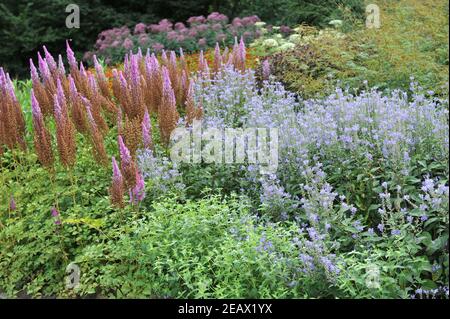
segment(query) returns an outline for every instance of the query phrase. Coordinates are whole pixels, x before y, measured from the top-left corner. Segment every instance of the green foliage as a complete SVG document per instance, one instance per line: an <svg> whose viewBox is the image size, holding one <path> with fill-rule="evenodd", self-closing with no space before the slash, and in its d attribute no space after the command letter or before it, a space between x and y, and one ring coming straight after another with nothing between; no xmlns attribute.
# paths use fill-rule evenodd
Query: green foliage
<svg viewBox="0 0 450 319"><path fill-rule="evenodd" d="M364 1L358 0L275 0L271 1L259 0L243 0L241 1L226 1L219 7L222 12L228 13L233 16L240 12L241 14L248 15L256 14L264 21L270 24L274 24L278 25L283 24L292 25L304 23L312 25L323 26L328 24L328 22L334 19L343 19L346 15L346 11L351 11L353 15L359 18L363 18L364 8L363 9Z"/></svg>
<svg viewBox="0 0 450 319"><path fill-rule="evenodd" d="M349 32L340 32L303 27L298 27L298 34L292 42L298 44L294 49L281 52L269 57L273 61L272 70L277 80L281 81L290 89L305 98L329 94L336 85L358 89L364 89L366 85L384 90L409 89L411 78L420 83L424 91L428 90L444 95L448 88L448 3L440 0L424 1L409 0L405 3L393 2L384 2L379 4L381 12L381 29L368 29L359 22L344 22L342 29L349 28ZM272 52L264 46L264 40L260 39L255 49L259 54L266 55Z"/></svg>

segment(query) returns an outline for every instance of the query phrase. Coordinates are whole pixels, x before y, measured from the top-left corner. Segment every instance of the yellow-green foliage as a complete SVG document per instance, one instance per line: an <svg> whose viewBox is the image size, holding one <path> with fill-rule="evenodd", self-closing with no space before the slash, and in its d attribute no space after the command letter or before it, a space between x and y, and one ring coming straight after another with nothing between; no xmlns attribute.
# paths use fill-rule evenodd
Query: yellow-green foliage
<svg viewBox="0 0 450 319"><path fill-rule="evenodd" d="M343 33L332 29L319 30L313 27L300 26L294 39L297 45L294 49L279 52L272 56L272 70L277 79L285 83L288 88L306 97L328 93L338 81L344 86L355 88L363 87L366 80L369 86L376 86L382 89L408 89L412 77L426 90L432 90L438 93L444 93L448 84L448 2L443 0L412 0L394 1L382 0L377 2L381 13L381 29L369 29L360 21L356 21L350 29L344 25L339 28L352 30ZM305 55L305 47L311 53Z"/></svg>

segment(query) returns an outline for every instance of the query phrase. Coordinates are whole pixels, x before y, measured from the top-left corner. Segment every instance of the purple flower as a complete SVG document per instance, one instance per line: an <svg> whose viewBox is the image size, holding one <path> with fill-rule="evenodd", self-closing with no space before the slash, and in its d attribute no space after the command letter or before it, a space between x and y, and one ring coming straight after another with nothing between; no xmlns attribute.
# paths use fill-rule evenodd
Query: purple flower
<svg viewBox="0 0 450 319"><path fill-rule="evenodd" d="M378 226L377 227L380 232L383 232L384 230L384 225L382 224L378 224Z"/></svg>
<svg viewBox="0 0 450 319"><path fill-rule="evenodd" d="M396 236L400 235L401 233L401 231L397 229L395 229L391 231L391 235Z"/></svg>
<svg viewBox="0 0 450 319"><path fill-rule="evenodd" d="M135 205L139 204L138 203L143 201L145 197L145 184L142 175L136 169L136 186L132 189L130 191L130 202Z"/></svg>
<svg viewBox="0 0 450 319"><path fill-rule="evenodd" d="M9 207L11 211L17 210L16 209L16 203L14 199L13 195L11 195L10 200Z"/></svg>
<svg viewBox="0 0 450 319"><path fill-rule="evenodd" d="M151 122L148 111L146 109L144 116L144 118L142 124L142 131L144 147L147 148L151 147L152 143L151 128Z"/></svg>
<svg viewBox="0 0 450 319"><path fill-rule="evenodd" d="M55 222L54 220L55 225L61 225L60 214L56 208L54 207L52 207L51 212L52 217L55 218Z"/></svg>
<svg viewBox="0 0 450 319"><path fill-rule="evenodd" d="M268 60L269 59L265 59L262 64L262 70L263 78L264 80L268 80L271 72L270 68L270 64Z"/></svg>

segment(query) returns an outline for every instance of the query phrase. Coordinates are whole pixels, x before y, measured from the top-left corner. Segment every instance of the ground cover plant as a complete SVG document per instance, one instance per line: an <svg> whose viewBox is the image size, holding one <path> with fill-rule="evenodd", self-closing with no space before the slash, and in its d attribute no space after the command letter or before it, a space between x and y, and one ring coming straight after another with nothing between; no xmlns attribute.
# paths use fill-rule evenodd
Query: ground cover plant
<svg viewBox="0 0 450 319"><path fill-rule="evenodd" d="M446 49L440 31L429 31L441 41L430 62L416 60L431 49L415 51L400 61L386 60L385 66L367 62L383 57L383 40L374 49L380 54L363 59L366 71L355 71L348 64L354 57L344 58L349 69L328 62L336 51L320 52L317 42L356 52L353 35L334 27L321 30L303 25L269 30L267 25L253 16L252 32L260 31L262 38L249 45L251 39L238 32L220 44L213 36L206 45L189 49L166 45L154 51L138 44L115 51L122 59L111 66L95 55L89 57L91 67L76 58L69 41L64 55L54 56L44 45L39 54L30 57L30 80L16 80L0 67L0 294L8 297L113 298L448 298L449 288L449 116L448 93L438 88L449 74L441 55ZM201 161L193 163L174 161L174 132L183 129L186 135L194 134L199 125L204 130L260 128L278 130L276 170L265 170L264 163L249 160L230 163ZM391 14L408 13L415 17L423 10L436 8L410 0L410 7L386 6ZM66 269L73 264L81 270L76 287L67 282ZM370 44L384 36L355 25L350 32L365 34ZM334 67L344 83L318 81ZM214 13L204 19L230 29L223 15ZM137 26L131 41L148 32ZM402 72L389 76L382 71L390 66ZM308 73L296 61L322 71ZM297 75L303 80L301 88L291 80ZM367 81L351 86L361 76L367 75ZM197 16L189 30L203 23ZM385 28L395 28L395 22L387 19ZM268 38L280 42L268 49ZM273 49L288 43L299 51L289 48ZM165 19L153 28L169 26ZM412 41L406 33L402 44ZM417 62L418 67L410 69L410 61ZM155 32L167 37L167 29ZM429 45L426 35L417 36ZM441 65L426 72L428 65Z"/></svg>

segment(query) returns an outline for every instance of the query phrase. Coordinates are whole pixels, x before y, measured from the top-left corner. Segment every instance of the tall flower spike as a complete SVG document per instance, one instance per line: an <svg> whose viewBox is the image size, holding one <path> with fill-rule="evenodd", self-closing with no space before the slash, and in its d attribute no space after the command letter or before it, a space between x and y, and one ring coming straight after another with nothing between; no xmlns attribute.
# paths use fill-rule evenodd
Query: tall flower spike
<svg viewBox="0 0 450 319"><path fill-rule="evenodd" d="M70 68L73 68L78 69L78 67L76 59L74 53L71 48L68 41L66 41L66 47L67 57L69 62Z"/></svg>
<svg viewBox="0 0 450 319"><path fill-rule="evenodd" d="M58 78L57 83L57 93L54 97L55 110L54 110L56 122L56 131L57 145L60 157L62 164L66 167L71 167L75 164L76 152L76 141L74 124L70 119L68 115L68 108L66 100L62 86L61 82Z"/></svg>
<svg viewBox="0 0 450 319"><path fill-rule="evenodd" d="M145 183L141 174L137 169L135 173L136 175L136 185L130 191L130 195L129 193L130 198L130 202L134 205L136 205L143 201L145 197Z"/></svg>
<svg viewBox="0 0 450 319"><path fill-rule="evenodd" d="M171 83L169 73L166 67L163 67L162 73L163 81L162 96L162 100L159 106L158 111L158 117L159 127L161 134L161 138L164 144L169 145L170 135L173 129L175 129L179 119L179 115L176 109L176 101L173 89Z"/></svg>
<svg viewBox="0 0 450 319"><path fill-rule="evenodd" d="M270 75L271 71L270 68L270 64L268 60L269 59L265 59L263 63L262 64L262 70L263 80L269 80Z"/></svg>
<svg viewBox="0 0 450 319"><path fill-rule="evenodd" d="M55 60L48 50L47 49L45 45L43 47L45 55L45 59L49 67L52 72L56 70L57 69L57 65Z"/></svg>
<svg viewBox="0 0 450 319"><path fill-rule="evenodd" d="M124 143L122 136L119 135L118 138L119 149L121 161L121 170L124 176L125 182L126 186L127 184L128 189L133 189L136 184L137 180L136 179L136 172L137 168L135 163L134 162L131 157L130 152Z"/></svg>
<svg viewBox="0 0 450 319"><path fill-rule="evenodd" d="M61 75L65 75L66 71L65 70L64 64L62 58L62 57L59 53L58 58L58 69Z"/></svg>
<svg viewBox="0 0 450 319"><path fill-rule="evenodd" d="M37 155L39 160L43 166L47 167L51 167L54 163L54 159L52 150L51 145L51 136L45 126L43 116L37 100L34 94L33 89L31 92L31 100L33 120L34 134L34 143Z"/></svg>
<svg viewBox="0 0 450 319"><path fill-rule="evenodd" d="M112 184L110 188L110 193L111 203L116 206L120 208L124 206L123 196L124 190L124 182L123 177L115 158L113 156L112 158L112 170L113 168Z"/></svg>
<svg viewBox="0 0 450 319"><path fill-rule="evenodd" d="M243 71L244 71L246 67L245 65L246 61L246 50L245 43L243 37L241 37L239 45L239 66L242 72Z"/></svg>
<svg viewBox="0 0 450 319"><path fill-rule="evenodd" d="M31 78L34 84L35 83L40 82L40 78L39 77L38 72L34 64L32 59L30 57L29 62L30 60L31 77Z"/></svg>
<svg viewBox="0 0 450 319"><path fill-rule="evenodd" d="M49 81L51 78L51 76L49 68L47 63L42 57L38 51L38 56L39 70L42 76L45 81Z"/></svg>
<svg viewBox="0 0 450 319"><path fill-rule="evenodd" d="M217 42L215 47L214 64L214 73L217 73L220 69L222 65L222 56L220 52L220 48L218 43Z"/></svg>
<svg viewBox="0 0 450 319"><path fill-rule="evenodd" d="M152 135L151 131L152 127L151 126L151 122L149 114L147 110L146 109L144 116L142 124L142 132L144 148L150 149L153 148Z"/></svg>
<svg viewBox="0 0 450 319"><path fill-rule="evenodd" d="M103 137L98 128L91 111L92 106L89 100L84 97L80 97L85 107L86 112L89 124L89 131L91 140L94 147L93 149L94 153L94 157L102 164L106 164L108 159L103 141Z"/></svg>

